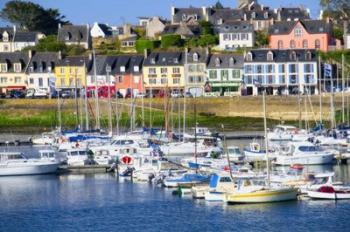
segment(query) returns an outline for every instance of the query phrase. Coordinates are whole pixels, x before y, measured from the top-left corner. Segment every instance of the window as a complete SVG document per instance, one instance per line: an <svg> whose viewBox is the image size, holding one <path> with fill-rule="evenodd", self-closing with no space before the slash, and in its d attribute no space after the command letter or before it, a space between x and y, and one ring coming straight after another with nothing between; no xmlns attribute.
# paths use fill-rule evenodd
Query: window
<svg viewBox="0 0 350 232"><path fill-rule="evenodd" d="M29 84L34 84L34 79L33 78L29 78Z"/></svg>
<svg viewBox="0 0 350 232"><path fill-rule="evenodd" d="M273 78L274 80L273 75L267 75L266 80L267 78L266 83L269 84L273 84Z"/></svg>
<svg viewBox="0 0 350 232"><path fill-rule="evenodd" d="M283 75L279 75L279 84L285 84L285 76Z"/></svg>
<svg viewBox="0 0 350 232"><path fill-rule="evenodd" d="M157 82L156 78L150 78L149 80L149 84L156 84Z"/></svg>
<svg viewBox="0 0 350 232"><path fill-rule="evenodd" d="M252 65L245 65L245 73L248 74L252 73Z"/></svg>
<svg viewBox="0 0 350 232"><path fill-rule="evenodd" d="M209 73L209 78L212 79L217 79L217 71L215 70L210 70Z"/></svg>
<svg viewBox="0 0 350 232"><path fill-rule="evenodd" d="M120 72L125 72L125 66L121 66L120 68Z"/></svg>
<svg viewBox="0 0 350 232"><path fill-rule="evenodd" d="M4 52L10 51L9 50L9 46L8 45L4 45L3 48Z"/></svg>
<svg viewBox="0 0 350 232"><path fill-rule="evenodd" d="M241 40L248 40L248 34L246 33L241 33Z"/></svg>
<svg viewBox="0 0 350 232"><path fill-rule="evenodd" d="M133 76L134 85L135 84L139 84L140 81L140 77L138 76Z"/></svg>
<svg viewBox="0 0 350 232"><path fill-rule="evenodd" d="M297 28L296 26L294 33L295 37L301 37L302 35L302 29L299 25Z"/></svg>
<svg viewBox="0 0 350 232"><path fill-rule="evenodd" d="M15 83L21 83L21 77L15 77Z"/></svg>
<svg viewBox="0 0 350 232"><path fill-rule="evenodd" d="M283 49L283 42L284 41L280 40L278 42L278 49Z"/></svg>
<svg viewBox="0 0 350 232"><path fill-rule="evenodd" d="M123 82L123 76L118 76L118 82L121 83Z"/></svg>
<svg viewBox="0 0 350 232"><path fill-rule="evenodd" d="M3 34L3 42L8 42L9 40L9 36L7 32L5 31Z"/></svg>
<svg viewBox="0 0 350 232"><path fill-rule="evenodd" d="M188 66L189 72L195 72L196 70L196 65L190 65Z"/></svg>
<svg viewBox="0 0 350 232"><path fill-rule="evenodd" d="M267 73L273 73L274 71L274 65L271 64L266 66L267 70Z"/></svg>
<svg viewBox="0 0 350 232"><path fill-rule="evenodd" d="M303 48L308 48L308 41L307 40L303 40L302 44L303 46Z"/></svg>
<svg viewBox="0 0 350 232"><path fill-rule="evenodd" d="M7 72L7 64L6 63L2 63L1 65L0 63L0 71L3 72Z"/></svg>
<svg viewBox="0 0 350 232"><path fill-rule="evenodd" d="M294 40L291 40L290 43L290 48L293 49L296 47L296 44Z"/></svg>
<svg viewBox="0 0 350 232"><path fill-rule="evenodd" d="M173 73L175 74L179 74L180 72L180 68L173 68Z"/></svg>
<svg viewBox="0 0 350 232"><path fill-rule="evenodd" d="M149 68L149 74L156 74L156 68Z"/></svg>
<svg viewBox="0 0 350 232"><path fill-rule="evenodd" d="M273 61L273 54L270 50L267 54L267 61Z"/></svg>
<svg viewBox="0 0 350 232"><path fill-rule="evenodd" d="M69 86L75 86L74 79L73 78L69 78Z"/></svg>
<svg viewBox="0 0 350 232"><path fill-rule="evenodd" d="M134 72L139 72L139 66L134 66Z"/></svg>
<svg viewBox="0 0 350 232"><path fill-rule="evenodd" d="M19 63L14 63L14 71L17 72L21 72L21 64Z"/></svg>
<svg viewBox="0 0 350 232"><path fill-rule="evenodd" d="M193 61L196 62L198 61L198 55L199 54L195 53L193 55Z"/></svg>
<svg viewBox="0 0 350 232"><path fill-rule="evenodd" d="M305 59L307 60L311 60L312 59L312 55L310 51L307 51L305 55Z"/></svg>
<svg viewBox="0 0 350 232"><path fill-rule="evenodd" d="M1 77L0 79L0 83L7 83L7 77Z"/></svg>
<svg viewBox="0 0 350 232"><path fill-rule="evenodd" d="M290 60L295 61L297 60L296 52L294 51L292 51L290 55Z"/></svg>
<svg viewBox="0 0 350 232"><path fill-rule="evenodd" d="M195 81L195 77L193 76L189 76L189 83L194 83Z"/></svg>
<svg viewBox="0 0 350 232"><path fill-rule="evenodd" d="M65 70L64 67L61 67L60 69L60 73L63 74L64 74Z"/></svg>
<svg viewBox="0 0 350 232"><path fill-rule="evenodd" d="M232 40L239 40L239 34L234 33L232 34L231 35Z"/></svg>
<svg viewBox="0 0 350 232"><path fill-rule="evenodd" d="M167 72L167 68L161 68L161 74L166 74Z"/></svg>
<svg viewBox="0 0 350 232"><path fill-rule="evenodd" d="M63 78L60 79L61 86L65 86L65 79Z"/></svg>
<svg viewBox="0 0 350 232"><path fill-rule="evenodd" d="M313 73L314 72L314 68L313 64L304 64L304 72L307 73Z"/></svg>
<svg viewBox="0 0 350 232"><path fill-rule="evenodd" d="M296 73L297 72L297 68L296 64L289 64L289 73Z"/></svg>
<svg viewBox="0 0 350 232"><path fill-rule="evenodd" d="M247 59L246 57L247 61L252 61L252 53L248 52L250 53L247 53Z"/></svg>
<svg viewBox="0 0 350 232"><path fill-rule="evenodd" d="M180 78L173 78L173 84L179 84L180 82Z"/></svg>
<svg viewBox="0 0 350 232"><path fill-rule="evenodd" d="M263 73L263 66L261 65L257 65L256 68L257 73Z"/></svg>
<svg viewBox="0 0 350 232"><path fill-rule="evenodd" d="M289 83L292 84L298 84L298 80L297 75L289 75Z"/></svg>
<svg viewBox="0 0 350 232"><path fill-rule="evenodd" d="M320 49L320 41L321 40L317 39L315 41L315 47L316 49Z"/></svg>
<svg viewBox="0 0 350 232"><path fill-rule="evenodd" d="M43 87L43 79L42 78L38 78L39 86L39 87Z"/></svg>
<svg viewBox="0 0 350 232"><path fill-rule="evenodd" d="M223 39L224 41L228 41L231 40L231 34L225 33L223 35Z"/></svg>
<svg viewBox="0 0 350 232"><path fill-rule="evenodd" d="M228 73L229 75L228 70L221 70L221 78L223 81L227 81L228 79Z"/></svg>
<svg viewBox="0 0 350 232"><path fill-rule="evenodd" d="M314 83L314 78L312 77L315 77L311 74L308 74L304 75L304 81L306 84L310 84Z"/></svg>
<svg viewBox="0 0 350 232"><path fill-rule="evenodd" d="M240 77L240 70L232 70L232 78L237 79L241 78Z"/></svg>
<svg viewBox="0 0 350 232"><path fill-rule="evenodd" d="M278 69L279 73L284 73L285 71L285 65L283 64L279 64L278 67L279 71Z"/></svg>
<svg viewBox="0 0 350 232"><path fill-rule="evenodd" d="M161 80L161 84L167 84L168 83L167 78L162 78Z"/></svg>

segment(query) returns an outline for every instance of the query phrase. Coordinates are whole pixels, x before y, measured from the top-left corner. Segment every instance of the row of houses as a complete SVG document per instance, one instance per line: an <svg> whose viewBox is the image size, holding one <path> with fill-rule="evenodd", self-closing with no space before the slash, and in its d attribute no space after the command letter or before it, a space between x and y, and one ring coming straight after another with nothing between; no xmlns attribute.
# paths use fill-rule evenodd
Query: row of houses
<svg viewBox="0 0 350 232"><path fill-rule="evenodd" d="M128 55L102 56L98 55L63 57L59 53L41 52L22 52L0 53L0 89L2 93L14 89L44 89L48 91L53 88L58 89L82 89L93 90L97 86L100 91L111 88L113 92L118 91L124 96L141 93L159 95L167 89L181 93L189 92L196 95L217 96L228 96L244 94L251 95L257 95L261 89L267 89L269 94L292 94L299 91L318 94L317 87L319 74L316 50L312 49L291 49L287 50L269 49L250 50L244 54L223 53L210 54L207 49L191 49L186 51L160 52L151 52L145 51L145 55Z"/></svg>

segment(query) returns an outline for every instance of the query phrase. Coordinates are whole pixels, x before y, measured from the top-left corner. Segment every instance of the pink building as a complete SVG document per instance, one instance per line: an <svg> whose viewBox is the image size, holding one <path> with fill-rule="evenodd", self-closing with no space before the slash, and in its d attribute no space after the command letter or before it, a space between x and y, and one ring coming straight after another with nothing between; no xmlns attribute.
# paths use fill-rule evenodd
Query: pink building
<svg viewBox="0 0 350 232"><path fill-rule="evenodd" d="M322 20L305 20L301 21L285 21L277 22L269 28L269 47L273 49L317 49L327 52L330 48L330 46L335 46L336 42L332 35L332 26L329 22Z"/></svg>

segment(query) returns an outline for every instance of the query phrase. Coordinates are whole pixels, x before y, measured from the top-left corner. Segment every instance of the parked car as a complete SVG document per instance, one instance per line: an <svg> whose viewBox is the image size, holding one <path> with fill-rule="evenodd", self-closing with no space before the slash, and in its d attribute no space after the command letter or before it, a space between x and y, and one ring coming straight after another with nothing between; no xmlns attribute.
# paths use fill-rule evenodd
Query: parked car
<svg viewBox="0 0 350 232"><path fill-rule="evenodd" d="M6 98L6 94L1 92L0 95L0 100L2 98Z"/></svg>
<svg viewBox="0 0 350 232"><path fill-rule="evenodd" d="M179 91L175 90L171 92L170 96L173 98L178 98L182 97L182 93Z"/></svg>
<svg viewBox="0 0 350 232"><path fill-rule="evenodd" d="M70 90L62 90L61 93L61 97L64 98L70 98L74 97L74 95L72 91Z"/></svg>
<svg viewBox="0 0 350 232"><path fill-rule="evenodd" d="M6 95L6 98L25 98L25 92L22 90L13 90L9 91Z"/></svg>
<svg viewBox="0 0 350 232"><path fill-rule="evenodd" d="M43 89L28 89L26 93L26 98L46 98L48 97L48 93L47 90Z"/></svg>
<svg viewBox="0 0 350 232"><path fill-rule="evenodd" d="M188 98L192 98L194 96L190 93L192 92L185 92L185 93L184 97Z"/></svg>

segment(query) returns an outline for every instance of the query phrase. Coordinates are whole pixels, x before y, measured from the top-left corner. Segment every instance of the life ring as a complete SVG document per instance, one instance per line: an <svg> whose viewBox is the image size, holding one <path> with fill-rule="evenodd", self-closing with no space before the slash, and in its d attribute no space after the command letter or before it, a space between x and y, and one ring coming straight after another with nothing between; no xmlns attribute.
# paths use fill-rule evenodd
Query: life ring
<svg viewBox="0 0 350 232"><path fill-rule="evenodd" d="M131 164L132 160L132 157L126 155L121 158L121 162L124 164L128 164L126 165Z"/></svg>

